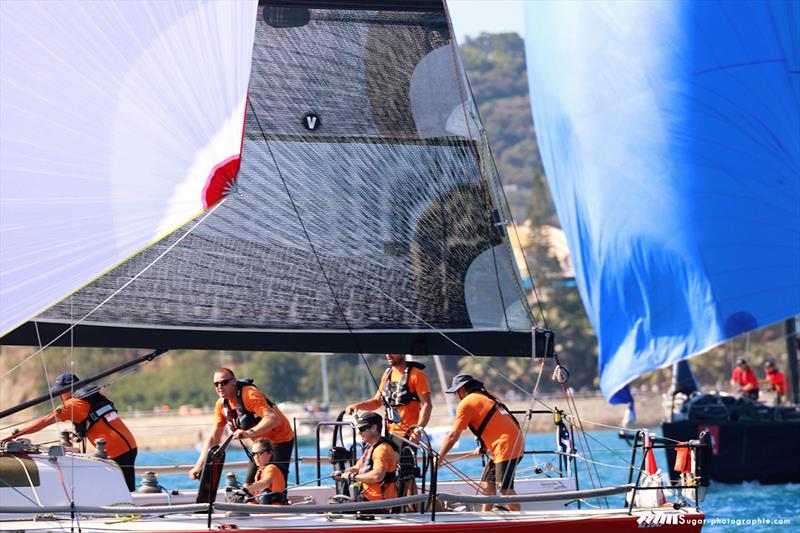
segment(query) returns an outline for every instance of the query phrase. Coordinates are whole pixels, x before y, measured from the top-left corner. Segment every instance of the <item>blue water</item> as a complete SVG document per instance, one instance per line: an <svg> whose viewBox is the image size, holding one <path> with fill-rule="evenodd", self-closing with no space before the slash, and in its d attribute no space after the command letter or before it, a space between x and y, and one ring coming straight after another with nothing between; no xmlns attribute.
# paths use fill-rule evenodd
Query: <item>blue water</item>
<svg viewBox="0 0 800 533"><path fill-rule="evenodd" d="M702 531L714 533L747 531L752 532L784 531L788 533L800 530L800 485L763 486L756 483L747 483L740 485L713 484L700 508L706 513L707 522ZM591 469L591 475L595 480L599 479L604 486L627 483L630 448L612 431L600 431L587 434L594 461L605 464ZM138 465L167 465L192 464L197 460L198 452L193 449L159 451L140 451L137 461ZM168 489L189 489L197 487L197 482L189 480L186 474L159 476L160 483ZM553 434L533 434L526 439L526 449L553 449L555 445ZM482 469L479 459L457 463L460 470L473 477L479 477ZM523 469L550 461L558 468L556 456L539 455L535 459L528 455L519 468ZM317 478L316 465L300 465L300 483L313 483ZM587 488L592 485L585 463L579 462L581 488ZM243 461L247 458L241 449L230 449L227 454L227 461ZM300 456L315 456L316 450L313 443L300 446ZM620 507L624 504L624 496L608 497L609 506ZM468 450L474 447L473 439L463 438L460 450ZM444 468L440 473L440 479L454 479L454 474ZM663 453L656 456L659 466L664 468L666 464ZM322 476L328 476L332 467L322 464ZM295 484L295 470L291 467L289 485ZM789 522L782 525L768 524L767 520L780 520ZM322 453L327 454L328 442L322 444ZM237 473L240 481L244 479L244 470Z"/></svg>

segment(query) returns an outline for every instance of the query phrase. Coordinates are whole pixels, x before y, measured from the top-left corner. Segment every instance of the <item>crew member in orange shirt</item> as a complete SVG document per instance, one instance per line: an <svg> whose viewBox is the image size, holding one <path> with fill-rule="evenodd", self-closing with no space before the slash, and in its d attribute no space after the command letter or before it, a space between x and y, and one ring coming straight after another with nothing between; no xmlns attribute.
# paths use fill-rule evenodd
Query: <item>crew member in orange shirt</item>
<svg viewBox="0 0 800 533"><path fill-rule="evenodd" d="M199 479L209 448L221 442L226 425L237 439L246 438L252 439L269 438L274 445L273 463L283 472L284 478L288 479L288 472L294 445L294 433L288 420L276 405L272 402L249 380L237 380L233 371L228 368L219 368L214 372L213 383L219 397L215 406L215 420L214 425L195 466L189 472L190 479ZM245 482L252 483L258 469L257 464L252 462Z"/></svg>
<svg viewBox="0 0 800 533"><path fill-rule="evenodd" d="M51 413L21 429L5 440L36 432L56 422L57 421L71 421L74 427L74 431L79 437L86 438L95 446L98 439L105 439L105 450L108 457L119 465L129 490L135 491L135 472L134 465L138 450L136 442L131 432L119 417L114 405L97 386L90 385L72 392L68 391L61 394L62 405L58 407ZM51 393L80 380L73 373L63 373L58 376L54 385L50 388Z"/></svg>
<svg viewBox="0 0 800 533"><path fill-rule="evenodd" d="M495 396L484 388L483 383L468 374L459 374L453 378L451 386L444 392L456 394L460 400L456 413L456 418L451 430L445 438L442 446L438 453L437 467L444 463L444 459L447 454L458 441L463 431L469 427L480 443L481 452L489 454L490 458L481 478L481 486L485 495L496 495L496 485L500 484L501 495L514 495L514 477L516 467L523 457L523 439L518 422L505 405ZM507 507L511 510L520 510L519 504L512 504ZM491 510L492 505L484 504L483 511Z"/></svg>
<svg viewBox="0 0 800 533"><path fill-rule="evenodd" d="M762 383L769 384L776 395L775 400L776 405L781 405L783 396L786 394L786 383L784 374L780 372L773 362L768 359L765 364L766 379L762 381Z"/></svg>
<svg viewBox="0 0 800 533"><path fill-rule="evenodd" d="M730 382L731 384L740 388L744 395L754 400L758 400L759 392L758 381L753 371L748 365L745 359L739 358L736 362L737 365L732 374Z"/></svg>
<svg viewBox="0 0 800 533"><path fill-rule="evenodd" d="M288 503L286 489L286 480L282 471L272 462L274 451L273 443L268 439L259 439L253 444L252 454L258 469L253 483L245 483L244 488L256 497L256 502L263 504L282 505Z"/></svg>
<svg viewBox="0 0 800 533"><path fill-rule="evenodd" d="M386 370L382 376L376 395L372 398L349 405L346 409L347 414L351 415L358 410L366 410L370 411L378 409L383 405L399 414L400 422L395 423L391 421L391 413L387 418L387 425L388 433L407 438L416 442L419 438L419 429L425 427L429 420L432 408L430 397L430 387L428 378L424 370L425 366L419 363L407 361L405 354L393 353L387 353L386 359L390 366ZM397 447L402 444L396 441Z"/></svg>
<svg viewBox="0 0 800 533"><path fill-rule="evenodd" d="M383 500L397 497L396 477L397 459L396 449L393 443L382 436L382 418L379 414L372 412L366 412L357 418L356 425L362 440L366 445L363 455L354 466L344 470L335 472L332 476L334 480L344 479L361 484L360 499L370 501Z"/></svg>

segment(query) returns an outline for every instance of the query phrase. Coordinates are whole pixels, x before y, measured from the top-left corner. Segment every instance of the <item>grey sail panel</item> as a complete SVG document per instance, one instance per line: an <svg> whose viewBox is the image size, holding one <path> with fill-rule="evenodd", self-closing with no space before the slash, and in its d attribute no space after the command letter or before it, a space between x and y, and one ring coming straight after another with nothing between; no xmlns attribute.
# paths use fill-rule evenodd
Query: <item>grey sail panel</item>
<svg viewBox="0 0 800 533"><path fill-rule="evenodd" d="M91 312L72 333L74 344L315 351L402 351L417 353L531 354L531 320L493 198L496 184L485 163L488 155L442 10L415 12L288 8L262 6L257 23L241 164L237 178L224 202L196 228L193 221L36 318L40 334L52 335ZM3 343L30 343L30 323L3 338ZM137 279L96 311L95 306L136 275ZM171 246L170 252L141 272Z"/></svg>

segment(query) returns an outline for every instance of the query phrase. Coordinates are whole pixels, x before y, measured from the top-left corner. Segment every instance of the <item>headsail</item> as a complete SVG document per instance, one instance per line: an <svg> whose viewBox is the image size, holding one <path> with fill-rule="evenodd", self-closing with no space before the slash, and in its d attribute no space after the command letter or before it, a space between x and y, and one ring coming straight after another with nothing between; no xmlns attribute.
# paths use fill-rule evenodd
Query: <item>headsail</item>
<svg viewBox="0 0 800 533"><path fill-rule="evenodd" d="M258 6L242 159L235 190L196 228L192 222L35 319L46 343L181 239L173 249L105 305L86 318L71 332L75 343L79 345L315 351L402 351L413 353L531 354L531 319L502 223L508 215L497 207L498 182L441 1L388 2L375 0L359 2L270 1ZM31 343L34 330L30 323L3 338L6 343Z"/></svg>
<svg viewBox="0 0 800 533"><path fill-rule="evenodd" d="M5 334L187 221L220 198L226 181L234 176L239 162L256 6L240 2L135 2L3 2L0 6L0 36L2 47L0 78L1 227L0 334Z"/></svg>
<svg viewBox="0 0 800 533"><path fill-rule="evenodd" d="M800 103L800 5L796 2L706 2L614 3L535 2L527 6L527 59L536 129L557 210L570 244L579 289L600 342L600 387L609 399L635 377L705 350L725 340L800 312Z"/></svg>

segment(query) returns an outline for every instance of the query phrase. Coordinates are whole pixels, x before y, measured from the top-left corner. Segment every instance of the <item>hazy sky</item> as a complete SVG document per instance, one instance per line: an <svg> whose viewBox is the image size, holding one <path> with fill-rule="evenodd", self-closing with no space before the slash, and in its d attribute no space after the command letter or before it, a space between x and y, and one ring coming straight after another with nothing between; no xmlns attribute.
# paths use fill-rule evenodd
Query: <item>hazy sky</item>
<svg viewBox="0 0 800 533"><path fill-rule="evenodd" d="M524 35L524 15L523 0L448 0L447 4L451 15L454 30L459 42L463 41L465 36L475 37L482 32L496 33L501 32L516 32L522 36Z"/></svg>

